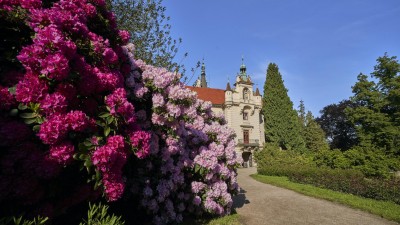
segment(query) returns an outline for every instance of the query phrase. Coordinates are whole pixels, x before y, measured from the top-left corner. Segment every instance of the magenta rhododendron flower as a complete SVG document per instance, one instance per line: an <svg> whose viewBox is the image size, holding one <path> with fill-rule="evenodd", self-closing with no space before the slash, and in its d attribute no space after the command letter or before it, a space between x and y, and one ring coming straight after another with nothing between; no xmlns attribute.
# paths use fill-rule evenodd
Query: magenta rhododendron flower
<svg viewBox="0 0 400 225"><path fill-rule="evenodd" d="M74 147L72 143L68 142L66 142L59 144L50 146L50 150L49 158L54 160L63 165L65 165L70 162L71 162L74 151Z"/></svg>
<svg viewBox="0 0 400 225"><path fill-rule="evenodd" d="M97 169L102 172L103 179L102 179L107 197L109 201L114 201L121 197L125 186L122 177L122 168L125 163L127 158L127 154L125 148L124 138L118 135L116 136L112 136L107 139L106 145L96 148L96 150L92 156L92 160Z"/></svg>
<svg viewBox="0 0 400 225"><path fill-rule="evenodd" d="M24 209L30 216L40 212L51 217L57 217L56 212L69 212L69 208L86 201L99 201L103 192L106 201L120 201L122 197L125 204L132 203L132 208L140 208L140 212L147 212L154 224L170 224L182 222L184 215L208 213L222 216L231 212L232 197L238 190L236 167L240 164L234 149L234 131L227 127L223 116L213 114L211 104L197 99L196 93L188 90L180 80L181 74L149 65L134 57L134 45L126 43L130 38L129 32L117 30L116 17L107 10L105 0L62 0L58 1L22 0L0 1L0 9L8 15L4 18L8 27L17 24L26 24L18 35L22 35L18 52L6 48L6 54L17 58L0 66L0 144L2 151L0 158L0 210L11 201L9 212L19 215ZM89 185L98 189L92 193L78 191Z"/></svg>
<svg viewBox="0 0 400 225"><path fill-rule="evenodd" d="M38 102L45 97L45 95L48 90L48 86L45 81L40 79L37 75L29 73L27 73L24 78L24 79L19 82L16 87L16 97L17 101L24 103L34 102Z"/></svg>
<svg viewBox="0 0 400 225"><path fill-rule="evenodd" d="M66 115L59 114L55 114L48 118L48 120L43 123L40 127L40 129L38 133L39 138L46 144L55 144L60 142L64 140L66 137L68 129L68 125L66 122Z"/></svg>
<svg viewBox="0 0 400 225"><path fill-rule="evenodd" d="M137 148L135 154L139 159L147 157L150 153L150 143L151 135L149 132L143 131L135 131L130 135L129 136L132 146Z"/></svg>
<svg viewBox="0 0 400 225"><path fill-rule="evenodd" d="M56 93L49 94L48 93L40 103L40 107L44 113L44 114L49 115L53 114L54 113L62 113L66 111L67 109L67 102L66 98L62 94L55 92Z"/></svg>

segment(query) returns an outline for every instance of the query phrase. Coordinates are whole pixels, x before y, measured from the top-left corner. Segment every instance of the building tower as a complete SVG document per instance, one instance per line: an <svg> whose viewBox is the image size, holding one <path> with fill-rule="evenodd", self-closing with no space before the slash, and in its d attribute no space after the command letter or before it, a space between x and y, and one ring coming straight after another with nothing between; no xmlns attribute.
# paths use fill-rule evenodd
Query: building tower
<svg viewBox="0 0 400 225"><path fill-rule="evenodd" d="M201 73L200 77L196 80L193 86L196 87L201 87L205 88L209 87L207 85L206 76L204 60L203 60L201 68Z"/></svg>

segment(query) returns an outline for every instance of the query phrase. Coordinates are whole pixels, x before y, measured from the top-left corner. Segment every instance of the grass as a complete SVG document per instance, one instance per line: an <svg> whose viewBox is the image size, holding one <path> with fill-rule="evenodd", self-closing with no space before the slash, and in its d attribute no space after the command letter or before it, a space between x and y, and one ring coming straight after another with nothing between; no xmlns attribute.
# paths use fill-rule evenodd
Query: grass
<svg viewBox="0 0 400 225"><path fill-rule="evenodd" d="M302 184L289 181L287 177L267 176L256 174L251 175L251 177L258 181L289 189L308 196L319 198L343 204L347 205L353 208L360 209L393 221L400 222L400 206L392 202L369 199L353 195L321 188L306 184Z"/></svg>
<svg viewBox="0 0 400 225"><path fill-rule="evenodd" d="M190 219L186 220L181 224L184 225L241 225L241 223L239 221L239 216L237 213L233 213L233 214L222 217L216 218L208 218L194 219Z"/></svg>

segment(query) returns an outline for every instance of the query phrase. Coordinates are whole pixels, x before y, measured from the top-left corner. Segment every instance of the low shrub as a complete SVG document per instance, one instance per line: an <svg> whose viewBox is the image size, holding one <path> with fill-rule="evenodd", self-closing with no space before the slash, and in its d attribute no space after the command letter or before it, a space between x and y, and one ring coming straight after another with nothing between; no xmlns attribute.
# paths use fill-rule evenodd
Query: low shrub
<svg viewBox="0 0 400 225"><path fill-rule="evenodd" d="M361 154L359 150L350 150L344 154L339 151L324 151L314 156L310 156L291 151L280 150L276 145L267 144L264 149L256 154L256 158L258 165L258 173L262 175L273 176L286 176L293 182L309 184L319 187L379 200L387 200L400 204L400 179L393 178L389 178L386 168L384 164L374 165L370 162L375 162L378 156L368 158L367 156Z"/></svg>
<svg viewBox="0 0 400 225"><path fill-rule="evenodd" d="M348 169L349 170L339 169L319 168L311 167L307 169L302 167L302 170L293 170L288 176L289 180L300 183L309 184L319 187L356 195L368 198L391 201L397 204L400 204L400 179L390 179L386 180L382 179L367 179L361 171Z"/></svg>

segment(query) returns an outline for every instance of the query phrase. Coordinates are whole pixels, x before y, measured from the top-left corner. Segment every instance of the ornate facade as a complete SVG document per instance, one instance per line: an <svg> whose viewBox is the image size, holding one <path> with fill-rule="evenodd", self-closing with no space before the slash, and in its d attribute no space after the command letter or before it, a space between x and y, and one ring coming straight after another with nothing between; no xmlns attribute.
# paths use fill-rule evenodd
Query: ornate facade
<svg viewBox="0 0 400 225"><path fill-rule="evenodd" d="M221 89L209 88L207 87L205 67L203 62L202 67L201 75L196 81L194 86L188 86L188 88L196 92L197 92L199 98L212 103L212 110L216 113L222 113L227 121L229 127L233 128L237 135L235 139L236 143L236 151L243 159L245 167L253 166L254 162L253 156L254 152L262 148L265 142L264 133L264 120L261 112L262 106L262 97L259 92L258 87L254 92L251 76L246 73L246 66L242 63L240 71L236 76L235 82L232 89L229 82L228 82L225 90Z"/></svg>

